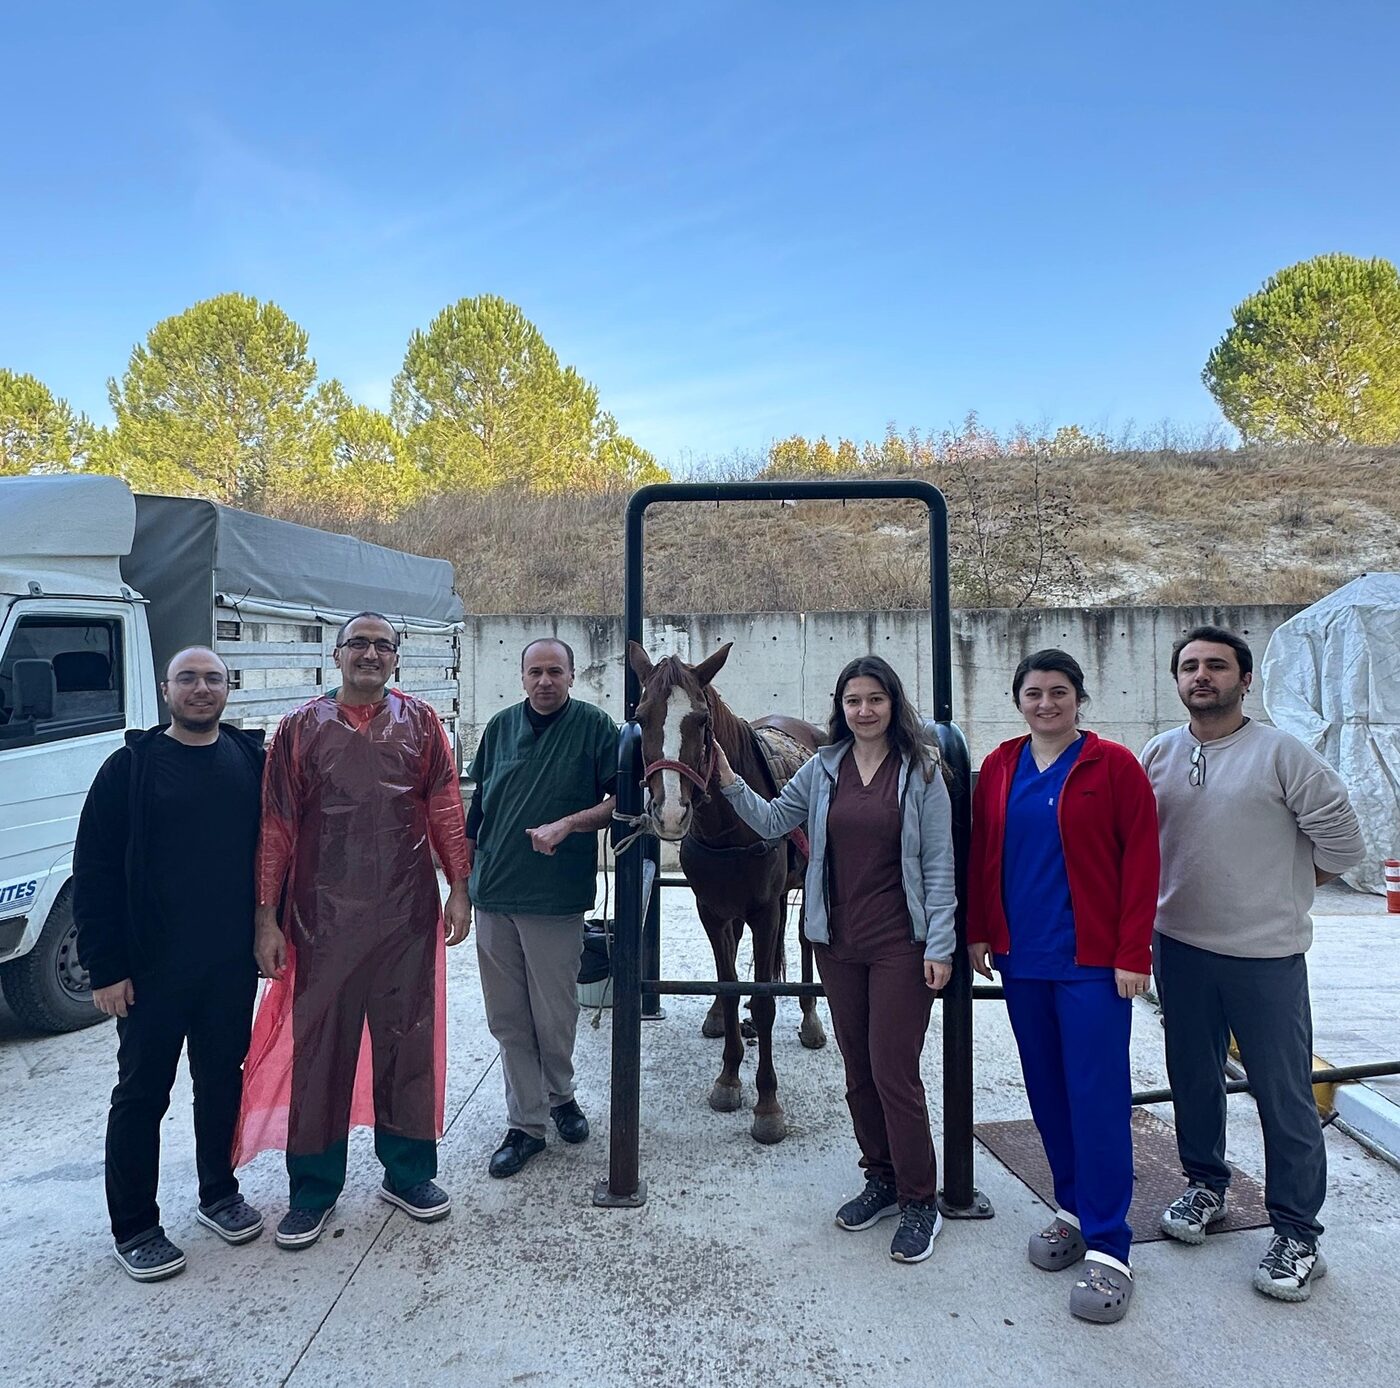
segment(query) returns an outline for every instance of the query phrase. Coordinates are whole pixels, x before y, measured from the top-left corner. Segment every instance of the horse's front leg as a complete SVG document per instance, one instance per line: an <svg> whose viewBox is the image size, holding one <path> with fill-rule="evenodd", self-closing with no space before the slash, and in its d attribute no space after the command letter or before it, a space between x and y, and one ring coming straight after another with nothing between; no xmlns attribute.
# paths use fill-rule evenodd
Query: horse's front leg
<svg viewBox="0 0 1400 1388"><path fill-rule="evenodd" d="M744 1048L739 1029L737 997L729 996L716 1000L722 1014L724 1042L722 1070L711 1089L709 1105L717 1112L734 1112L742 1106L743 1098L739 1071L744 1055ZM724 918L697 902L697 909L714 954L717 981L737 982L737 923Z"/></svg>
<svg viewBox="0 0 1400 1388"><path fill-rule="evenodd" d="M773 1063L772 1042L776 1006L773 997L753 996L752 1015L758 1034L759 1059L756 1075L757 1098L751 1132L755 1140L765 1144L781 1142L787 1133L785 1114L777 1096L776 1070ZM784 898L779 894L749 918L754 944L755 982L772 982L777 974L781 935L784 925Z"/></svg>

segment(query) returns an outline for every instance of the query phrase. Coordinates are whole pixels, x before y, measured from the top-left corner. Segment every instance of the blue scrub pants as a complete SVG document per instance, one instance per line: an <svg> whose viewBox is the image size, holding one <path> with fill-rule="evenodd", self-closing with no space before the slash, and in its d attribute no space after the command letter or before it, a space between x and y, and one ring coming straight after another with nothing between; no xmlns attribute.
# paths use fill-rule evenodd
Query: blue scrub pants
<svg viewBox="0 0 1400 1388"><path fill-rule="evenodd" d="M1128 1264L1132 1234L1127 1220L1134 1180L1131 1128L1131 1085L1129 1059L1131 1000L1118 997L1113 977L1051 981L1003 978L1004 997L1020 1055L1028 1099L1053 1177L1055 1198L1060 1208L1078 1218L1087 1248Z"/></svg>

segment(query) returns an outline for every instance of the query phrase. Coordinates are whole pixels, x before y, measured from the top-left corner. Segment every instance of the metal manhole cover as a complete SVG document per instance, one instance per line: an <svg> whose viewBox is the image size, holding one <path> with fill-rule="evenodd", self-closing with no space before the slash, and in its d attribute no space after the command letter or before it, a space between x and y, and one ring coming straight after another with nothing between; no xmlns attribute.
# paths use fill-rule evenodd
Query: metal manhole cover
<svg viewBox="0 0 1400 1388"><path fill-rule="evenodd" d="M1165 1239L1158 1224L1162 1210L1184 1190L1184 1183L1176 1147L1174 1128L1146 1110L1134 1109L1132 1116L1134 1159L1136 1181L1129 1219L1136 1243ZM1051 1208L1055 1208L1052 1179L1038 1133L1031 1119L975 1124L973 1133L987 1150ZM1261 1184L1232 1165L1228 1213L1224 1219L1208 1228L1211 1235L1230 1231L1270 1227Z"/></svg>

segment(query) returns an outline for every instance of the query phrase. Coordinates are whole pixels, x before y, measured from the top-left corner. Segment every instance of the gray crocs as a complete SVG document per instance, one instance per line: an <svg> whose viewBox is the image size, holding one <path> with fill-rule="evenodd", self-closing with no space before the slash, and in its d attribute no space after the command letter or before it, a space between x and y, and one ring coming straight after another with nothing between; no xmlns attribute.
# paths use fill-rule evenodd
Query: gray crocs
<svg viewBox="0 0 1400 1388"><path fill-rule="evenodd" d="M1057 1214L1056 1218L1044 1229L1029 1238L1027 1251L1029 1260L1033 1265L1045 1270L1056 1271L1073 1265L1085 1256L1087 1248L1080 1229Z"/></svg>
<svg viewBox="0 0 1400 1388"><path fill-rule="evenodd" d="M1070 1313L1077 1318L1096 1323L1114 1323L1123 1319L1131 1302L1134 1287L1133 1278L1116 1267L1091 1258L1085 1263L1080 1277L1071 1289Z"/></svg>

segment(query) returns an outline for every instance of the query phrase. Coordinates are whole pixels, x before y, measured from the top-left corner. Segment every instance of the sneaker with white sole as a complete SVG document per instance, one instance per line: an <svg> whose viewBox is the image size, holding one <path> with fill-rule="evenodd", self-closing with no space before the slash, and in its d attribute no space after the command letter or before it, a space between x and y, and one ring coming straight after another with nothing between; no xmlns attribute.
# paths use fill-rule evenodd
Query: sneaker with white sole
<svg viewBox="0 0 1400 1388"><path fill-rule="evenodd" d="M295 1250L309 1247L320 1238L335 1208L334 1204L323 1210L292 1207L278 1224L274 1237L277 1245L283 1249Z"/></svg>
<svg viewBox="0 0 1400 1388"><path fill-rule="evenodd" d="M867 1177L864 1189L860 1194L843 1204L836 1214L835 1221L838 1227L851 1232L867 1229L885 1217L898 1213L899 1209L896 1190L893 1186L875 1177Z"/></svg>
<svg viewBox="0 0 1400 1388"><path fill-rule="evenodd" d="M910 1202L900 1210L900 1223L891 1243L890 1255L893 1260L908 1263L921 1262L931 1255L933 1242L941 1231L942 1217L935 1205Z"/></svg>
<svg viewBox="0 0 1400 1388"><path fill-rule="evenodd" d="M1188 1244L1199 1245L1205 1241L1207 1227L1225 1218L1227 1211L1226 1194L1193 1184L1163 1212L1160 1222L1161 1231L1169 1237Z"/></svg>
<svg viewBox="0 0 1400 1388"><path fill-rule="evenodd" d="M1311 1296L1311 1282L1326 1275L1326 1264L1318 1245L1275 1234L1254 1275L1253 1287L1268 1297L1290 1302L1306 1301Z"/></svg>

